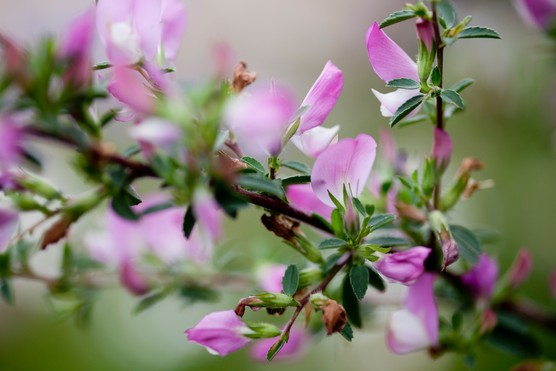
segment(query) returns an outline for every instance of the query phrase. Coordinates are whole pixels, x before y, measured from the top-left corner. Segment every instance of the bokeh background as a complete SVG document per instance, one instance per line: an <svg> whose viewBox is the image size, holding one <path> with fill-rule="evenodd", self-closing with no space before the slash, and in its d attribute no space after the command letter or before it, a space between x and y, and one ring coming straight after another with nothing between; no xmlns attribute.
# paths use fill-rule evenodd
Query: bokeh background
<svg viewBox="0 0 556 371"><path fill-rule="evenodd" d="M468 109L449 123L448 129L455 143L452 172L464 156L477 156L487 164L478 178L495 180L496 189L483 191L459 206L453 218L470 227L487 227L498 231L502 239L488 250L497 256L503 270L507 268L519 248L528 246L534 255L534 271L524 287L526 294L549 303L548 272L556 267L556 246L554 242L556 199L556 108L555 47L545 37L524 25L509 1L456 0L460 15L473 14L473 24L493 27L502 34L503 40L466 40L449 49L446 56L446 82L453 83L464 77L473 77L477 83L463 93ZM433 362L425 353L402 356L390 355L384 344L384 322L387 310L377 310L373 321L357 332L353 343L348 344L338 336L322 339L311 346L304 358L294 363L259 364L250 360L245 350L223 359L210 355L202 348L186 341L182 332L210 311L230 308L241 294L225 295L219 302L186 306L178 300L170 299L139 315L132 314L136 300L119 288L102 292L94 311L92 324L86 329L77 328L72 321L57 321L45 299L45 290L38 282L16 281L16 307L0 303L0 371L49 370L162 370L324 370L465 370L461 355L447 355ZM229 45L236 58L244 60L259 73L259 84L273 79L290 86L301 100L329 58L344 71L345 83L343 94L326 125L342 124L340 136L351 136L363 131L375 135L387 126L387 120L379 115L378 104L370 89L383 89L383 84L369 66L364 35L371 24L403 6L406 0L225 0L184 0L188 8L188 26L176 66L178 79L193 84L211 75L214 68L213 46L223 42ZM29 44L45 33L61 34L70 19L94 4L94 0L0 0L0 31ZM237 226L230 228L223 249L235 249L248 262L278 254L288 260L296 255L270 236L256 222L260 212L252 210L243 213ZM46 146L40 146L46 156L46 174L69 192L80 192L84 186L73 178L66 162L71 154ZM431 128L423 124L394 131L395 139L413 155L422 156L431 146ZM517 358L485 347L479 351L477 370L506 370ZM386 32L411 55L417 53L414 32L409 22L388 28ZM55 274L59 249L49 249L34 258L34 264L48 274ZM111 136L115 142L123 145L127 141L125 125L112 129ZM96 60L104 61L99 47Z"/></svg>

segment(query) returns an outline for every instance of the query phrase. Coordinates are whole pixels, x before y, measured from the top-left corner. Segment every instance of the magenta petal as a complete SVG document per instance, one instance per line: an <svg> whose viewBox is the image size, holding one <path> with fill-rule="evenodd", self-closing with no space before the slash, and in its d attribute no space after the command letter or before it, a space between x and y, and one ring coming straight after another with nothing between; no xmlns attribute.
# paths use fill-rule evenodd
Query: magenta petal
<svg viewBox="0 0 556 371"><path fill-rule="evenodd" d="M337 134L340 128L339 124L331 128L316 127L301 134L296 134L291 138L291 142L301 151L309 157L316 157L330 145L336 143L338 139Z"/></svg>
<svg viewBox="0 0 556 371"><path fill-rule="evenodd" d="M10 241L17 228L19 219L18 214L15 210L4 208L0 208L0 253L4 253L7 249Z"/></svg>
<svg viewBox="0 0 556 371"><path fill-rule="evenodd" d="M275 293L279 293L283 291L282 283L282 279L285 273L287 266L278 264L267 264L258 269L257 274L259 286L263 291Z"/></svg>
<svg viewBox="0 0 556 371"><path fill-rule="evenodd" d="M301 105L302 106L308 106L307 111L302 115L298 132L301 134L311 129L321 125L334 107L341 93L343 86L343 76L342 71L337 68L331 61L328 61L320 75L308 93Z"/></svg>
<svg viewBox="0 0 556 371"><path fill-rule="evenodd" d="M372 89L372 91L375 96L381 104L380 111L381 109L381 114L385 117L392 117L401 105L405 103L409 99L422 94L417 90L401 89L397 89L396 91L384 94ZM418 107L405 117L410 117L418 112L420 105Z"/></svg>
<svg viewBox="0 0 556 371"><path fill-rule="evenodd" d="M330 206L335 206L329 196L328 191L342 203L343 197L343 190L345 186L349 194L354 197L358 197L365 187L376 155L376 142L370 135L360 134L355 139L349 138L342 139L337 143L330 146L318 156L314 164L311 177L311 183L313 190L318 198L324 203Z"/></svg>
<svg viewBox="0 0 556 371"><path fill-rule="evenodd" d="M272 361L277 361L295 358L301 355L305 349L309 339L307 333L303 328L293 327L290 332L288 341L281 349ZM256 341L251 348L250 355L255 360L263 362L267 362L267 352L278 339L278 337L274 338L264 339Z"/></svg>
<svg viewBox="0 0 556 371"><path fill-rule="evenodd" d="M144 278L141 274L136 268L130 260L126 260L121 263L119 272L120 276L120 280L124 286L132 293L136 295L142 295L148 292L150 289L147 283Z"/></svg>
<svg viewBox="0 0 556 371"><path fill-rule="evenodd" d="M88 57L90 48L93 41L93 34L95 19L95 14L91 9L74 20L67 29L63 40L60 47L60 54L66 58L73 58L84 55Z"/></svg>
<svg viewBox="0 0 556 371"><path fill-rule="evenodd" d="M444 169L447 167L450 161L452 153L452 143L451 139L449 135L445 130L436 128L434 130L434 140L432 153L433 157L436 161L437 168Z"/></svg>
<svg viewBox="0 0 556 371"><path fill-rule="evenodd" d="M514 0L514 3L519 13L528 24L541 30L548 30L548 29L556 19L556 1L552 0Z"/></svg>
<svg viewBox="0 0 556 371"><path fill-rule="evenodd" d="M419 40L424 43L426 48L428 51L432 50L433 44L435 40L435 36L433 24L431 21L426 20L422 18L418 18L416 22L416 29Z"/></svg>
<svg viewBox="0 0 556 371"><path fill-rule="evenodd" d="M438 341L438 328L439 324L438 311L435 301L433 287L436 276L432 273L425 273L409 288L405 303L407 310L422 320L430 341L430 345L437 345Z"/></svg>
<svg viewBox="0 0 556 371"><path fill-rule="evenodd" d="M494 291L498 277L498 265L495 260L491 259L487 254L483 253L480 257L478 263L469 271L462 275L461 279L462 283L469 287L475 296L478 298L489 300L494 292Z"/></svg>
<svg viewBox="0 0 556 371"><path fill-rule="evenodd" d="M407 78L419 81L417 66L415 62L393 41L381 30L377 22L375 22L368 31L367 36L367 42L368 56L371 64L375 72L383 81L388 82L396 79Z"/></svg>
<svg viewBox="0 0 556 371"><path fill-rule="evenodd" d="M172 61L177 55L181 40L183 36L186 24L186 9L182 1L178 0L162 0L162 12L161 16L162 30L162 44L165 58Z"/></svg>
<svg viewBox="0 0 556 371"><path fill-rule="evenodd" d="M521 249L518 253L510 269L509 274L509 286L515 289L519 286L527 279L531 272L533 263L531 253L526 249Z"/></svg>
<svg viewBox="0 0 556 371"><path fill-rule="evenodd" d="M6 170L14 166L17 166L22 158L22 149L24 137L24 130L17 120L10 116L4 115L0 115L0 170Z"/></svg>
<svg viewBox="0 0 556 371"><path fill-rule="evenodd" d="M292 206L300 210L310 214L313 213L317 213L329 221L332 212L334 208L322 202L315 194L311 185L309 184L299 184L297 185L291 185L287 187L286 192L287 197Z"/></svg>
<svg viewBox="0 0 556 371"><path fill-rule="evenodd" d="M200 189L195 192L193 200L193 211L200 227L209 235L207 236L213 240L217 239L221 236L222 222L222 215L220 207L213 197L211 193L204 189Z"/></svg>
<svg viewBox="0 0 556 371"><path fill-rule="evenodd" d="M107 89L116 99L132 108L136 111L147 114L151 113L153 111L155 103L155 97L137 72L129 68L123 66L113 68L113 75Z"/></svg>
<svg viewBox="0 0 556 371"><path fill-rule="evenodd" d="M431 252L431 249L424 247L415 247L405 251L385 255L375 263L376 269L383 275L391 280L391 281L409 285L413 284L424 272L424 262Z"/></svg>
<svg viewBox="0 0 556 371"><path fill-rule="evenodd" d="M250 339L241 335L250 329L248 328L236 314L232 309L227 311L214 312L207 315L198 323L193 327L185 331L189 341L194 342L206 348L209 352L223 356L240 349L249 343Z"/></svg>
<svg viewBox="0 0 556 371"><path fill-rule="evenodd" d="M160 21L160 16L162 11L161 6L161 0L135 0L133 7L133 28L137 35L142 52L148 61L154 60L157 54L162 34L162 29Z"/></svg>

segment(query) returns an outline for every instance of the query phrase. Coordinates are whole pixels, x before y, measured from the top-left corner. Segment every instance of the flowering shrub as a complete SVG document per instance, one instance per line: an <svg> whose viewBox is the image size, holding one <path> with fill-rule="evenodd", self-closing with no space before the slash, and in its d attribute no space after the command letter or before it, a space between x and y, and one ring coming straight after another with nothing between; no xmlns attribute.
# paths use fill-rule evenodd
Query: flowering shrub
<svg viewBox="0 0 556 371"><path fill-rule="evenodd" d="M389 132L378 142L365 132L348 139L339 137L340 126L324 127L342 92L345 72L329 60L302 102L296 101L288 88L280 83L260 84L244 62L238 62L230 79L214 77L199 88L181 88L172 78L172 64L186 26L186 9L179 0L98 0L95 8L73 21L62 41L48 38L30 50L0 34L3 61L0 78L0 188L6 199L0 209L0 291L7 302L13 302L12 279L22 277L44 281L53 298L71 301L70 313L83 318L91 309L91 292L104 287L90 276L115 274L122 286L139 297L138 310L144 310L173 294L192 300L209 300L238 276L212 265L216 246L226 238L222 225L224 218L234 219L247 206L259 207L263 226L299 254L304 264L259 264L241 285L248 284L255 294L239 299L236 308L209 313L184 332L187 339L222 357L249 345L254 360L286 359L300 355L314 336L341 336L350 343L366 321L367 291L387 291L393 284L408 287L401 308L391 313L386 326L386 344L392 352L400 354L426 350L435 357L447 352L462 353L472 365L476 348L485 342L504 348L521 348L523 358L542 356L536 340L526 329L530 323L545 325L553 334L556 328L556 313L515 295L533 267L529 253L523 249L505 272L483 247L482 238L467 227L451 223L454 206L492 183L472 178L483 165L478 158L464 158L452 179L445 178L453 156L448 124L451 117L465 110L464 91L474 83L468 77L455 82L444 81L444 52L469 38L499 39L499 34L488 27L470 26L471 16L459 19L451 0L418 1L369 26L365 42L371 68L393 91L382 93L372 89L391 128L417 124L431 133L434 148L420 163L410 164L397 148ZM42 139L74 149L73 161L76 175L92 186L90 193L70 196L31 169L40 168L40 161L30 150L30 143ZM63 243L62 275L54 280L38 275L28 263L33 252ZM537 28L553 35L556 6L552 1L516 1L516 8ZM415 61L386 34L389 27L401 22L414 22L419 50ZM129 121L129 136L137 143L126 149L116 148L104 129ZM82 239L72 232L73 226L95 209L101 209L105 217L102 228L90 228ZM94 65L90 56L95 26L108 60ZM283 152L290 141L313 165L283 159ZM155 181L160 190L150 195L137 194L135 185L145 177ZM251 322L251 310L280 316L280 321ZM18 225L21 214L36 212L43 218L33 226ZM46 225L38 241L32 239L31 232ZM381 155L381 177L374 166L378 151ZM106 101L116 109L98 108ZM304 315L305 326L296 320Z"/></svg>

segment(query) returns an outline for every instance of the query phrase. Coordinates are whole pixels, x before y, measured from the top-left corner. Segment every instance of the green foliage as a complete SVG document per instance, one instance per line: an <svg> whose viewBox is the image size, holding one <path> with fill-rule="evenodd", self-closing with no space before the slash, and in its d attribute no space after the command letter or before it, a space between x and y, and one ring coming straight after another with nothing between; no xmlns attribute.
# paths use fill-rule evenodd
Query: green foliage
<svg viewBox="0 0 556 371"><path fill-rule="evenodd" d="M401 79L397 79L389 81L386 85L386 87L394 88L409 89L417 89L420 87L420 83L417 81L407 78L399 78Z"/></svg>
<svg viewBox="0 0 556 371"><path fill-rule="evenodd" d="M255 191L261 193L267 194L281 199L285 199L285 195L284 190L278 180L272 180L264 177L257 173L252 174L244 174L237 178L237 182L240 186L248 190Z"/></svg>
<svg viewBox="0 0 556 371"><path fill-rule="evenodd" d="M284 162L280 164L283 167L285 167L298 172L302 174L307 174L308 176L311 172L310 168L305 164L300 162L294 161L287 161L289 162Z"/></svg>
<svg viewBox="0 0 556 371"><path fill-rule="evenodd" d="M329 239L323 240L319 245L319 249L323 250L328 249L334 249L341 248L347 246L348 246L348 242L345 241L337 238L331 238Z"/></svg>
<svg viewBox="0 0 556 371"><path fill-rule="evenodd" d="M467 27L457 34L457 39L480 38L484 38L501 39L500 35L495 30L485 27L474 26L472 27Z"/></svg>
<svg viewBox="0 0 556 371"><path fill-rule="evenodd" d="M467 262L472 265L476 264L483 250L482 246L480 242L473 232L466 228L462 226L456 225L450 225L450 230L452 234L453 238L458 246L461 258Z"/></svg>
<svg viewBox="0 0 556 371"><path fill-rule="evenodd" d="M362 319L360 305L359 301L356 296L350 282L349 275L346 275L343 282L342 289L342 304L346 312L349 322L354 326L358 328L362 328Z"/></svg>
<svg viewBox="0 0 556 371"><path fill-rule="evenodd" d="M394 12L391 14L385 19L380 23L380 28L384 28L397 23L410 19L414 18L418 15L412 10L404 10L406 9Z"/></svg>
<svg viewBox="0 0 556 371"><path fill-rule="evenodd" d="M369 272L366 266L362 265L354 266L350 269L349 274L349 280L354 293L358 300L362 300L364 297L368 287L369 283Z"/></svg>
<svg viewBox="0 0 556 371"><path fill-rule="evenodd" d="M298 269L296 265L289 265L286 270L284 275L282 279L283 292L287 295L291 296L295 294L298 288L299 284L299 273Z"/></svg>
<svg viewBox="0 0 556 371"><path fill-rule="evenodd" d="M390 120L389 125L393 127L414 110L422 103L425 96L423 95L418 95L409 99L399 107L395 113Z"/></svg>
<svg viewBox="0 0 556 371"><path fill-rule="evenodd" d="M254 170L262 174L266 173L265 172L264 166L258 161L254 158L247 156L245 156L240 160L249 166L249 168Z"/></svg>
<svg viewBox="0 0 556 371"><path fill-rule="evenodd" d="M186 238L189 238L196 223L196 219L193 211L193 207L191 206L189 207L188 207L186 212L184 216L182 227L183 233Z"/></svg>
<svg viewBox="0 0 556 371"><path fill-rule="evenodd" d="M456 91L447 89L443 89L440 94L441 97L445 102L453 104L458 108L463 110L465 107L463 100L460 95Z"/></svg>

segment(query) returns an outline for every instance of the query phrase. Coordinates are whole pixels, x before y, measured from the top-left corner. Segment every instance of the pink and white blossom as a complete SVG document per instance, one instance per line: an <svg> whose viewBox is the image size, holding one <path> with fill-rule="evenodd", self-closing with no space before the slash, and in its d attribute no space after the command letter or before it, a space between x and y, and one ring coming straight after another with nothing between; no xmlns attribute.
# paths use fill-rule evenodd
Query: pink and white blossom
<svg viewBox="0 0 556 371"><path fill-rule="evenodd" d="M375 263L375 266L378 272L379 272L393 282L395 282L407 285L411 285L425 272L424 262L431 252L430 248L418 246L401 252L386 254Z"/></svg>
<svg viewBox="0 0 556 371"><path fill-rule="evenodd" d="M265 264L260 267L257 271L257 278L259 286L263 291L274 293L280 293L283 289L282 284L282 280L286 270L288 266L281 264Z"/></svg>
<svg viewBox="0 0 556 371"><path fill-rule="evenodd" d="M334 208L322 202L315 194L311 185L312 184L298 184L296 185L291 185L286 188L286 195L291 205L300 210L310 214L314 213L318 214L328 220L330 220L331 214Z"/></svg>
<svg viewBox="0 0 556 371"><path fill-rule="evenodd" d="M370 135L360 134L355 139L351 138L346 138L341 140L337 143L330 146L318 156L313 167L311 178L311 182L312 188L316 196L324 203L330 206L335 206L330 198L328 192L329 192L342 203L343 197L343 193L344 185L350 196L357 197L361 194L365 187L376 155L376 142Z"/></svg>
<svg viewBox="0 0 556 371"><path fill-rule="evenodd" d="M469 271L462 275L461 279L462 283L469 287L474 295L479 299L490 300L494 292L494 291L498 277L498 265L496 261L488 256L486 253L482 253L476 265Z"/></svg>

